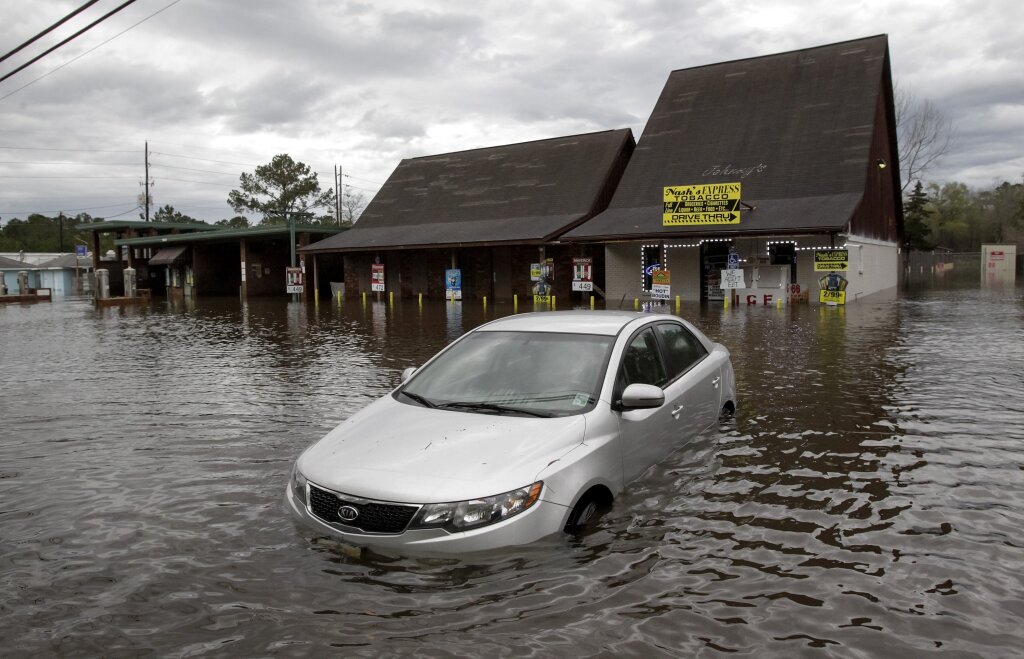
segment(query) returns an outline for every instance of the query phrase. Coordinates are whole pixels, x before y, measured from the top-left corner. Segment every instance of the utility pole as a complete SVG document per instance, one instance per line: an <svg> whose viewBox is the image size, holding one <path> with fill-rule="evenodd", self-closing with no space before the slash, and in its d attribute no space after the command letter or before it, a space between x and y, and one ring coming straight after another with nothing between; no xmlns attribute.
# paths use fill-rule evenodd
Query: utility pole
<svg viewBox="0 0 1024 659"><path fill-rule="evenodd" d="M149 172L148 149L148 139L145 143L145 194L144 198L145 210L145 221L150 222L150 215Z"/></svg>
<svg viewBox="0 0 1024 659"><path fill-rule="evenodd" d="M58 253L63 253L63 214L62 210L59 214L59 246Z"/></svg>
<svg viewBox="0 0 1024 659"><path fill-rule="evenodd" d="M337 192L336 196L337 210L338 225L342 227L344 205L343 204L343 170L342 166L338 166L337 171L337 182L336 186Z"/></svg>

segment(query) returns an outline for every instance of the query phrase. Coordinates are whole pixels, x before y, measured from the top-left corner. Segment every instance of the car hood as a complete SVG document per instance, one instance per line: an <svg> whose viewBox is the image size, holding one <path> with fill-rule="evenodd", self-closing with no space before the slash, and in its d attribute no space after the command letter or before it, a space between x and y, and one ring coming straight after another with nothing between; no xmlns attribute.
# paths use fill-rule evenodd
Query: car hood
<svg viewBox="0 0 1024 659"><path fill-rule="evenodd" d="M389 395L377 401L338 426L300 456L297 469L310 481L327 488L359 497L399 502L424 503L455 501L497 494L531 484L539 471L584 441L584 415L550 418L525 417L433 409L398 402Z"/></svg>

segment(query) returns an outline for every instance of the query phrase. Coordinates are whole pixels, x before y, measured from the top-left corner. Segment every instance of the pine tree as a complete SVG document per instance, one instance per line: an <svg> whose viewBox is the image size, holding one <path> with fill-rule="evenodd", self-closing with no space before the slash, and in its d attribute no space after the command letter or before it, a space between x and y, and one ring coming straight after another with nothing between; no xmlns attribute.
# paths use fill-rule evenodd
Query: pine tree
<svg viewBox="0 0 1024 659"><path fill-rule="evenodd" d="M917 181L913 191L904 206L904 238L906 246L911 250L922 251L932 251L936 246L928 240L931 230L926 221L932 212L928 205L930 201L925 193L921 182Z"/></svg>

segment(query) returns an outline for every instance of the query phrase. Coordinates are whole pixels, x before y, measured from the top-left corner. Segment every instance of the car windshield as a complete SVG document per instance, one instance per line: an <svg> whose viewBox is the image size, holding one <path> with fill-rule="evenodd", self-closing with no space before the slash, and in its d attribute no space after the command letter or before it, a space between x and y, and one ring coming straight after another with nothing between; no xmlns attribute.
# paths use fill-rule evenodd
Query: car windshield
<svg viewBox="0 0 1024 659"><path fill-rule="evenodd" d="M610 336L540 332L480 331L465 337L437 359L420 370L399 392L398 399L430 407L493 414L513 414L531 416L561 416L585 412L595 405L614 338Z"/></svg>

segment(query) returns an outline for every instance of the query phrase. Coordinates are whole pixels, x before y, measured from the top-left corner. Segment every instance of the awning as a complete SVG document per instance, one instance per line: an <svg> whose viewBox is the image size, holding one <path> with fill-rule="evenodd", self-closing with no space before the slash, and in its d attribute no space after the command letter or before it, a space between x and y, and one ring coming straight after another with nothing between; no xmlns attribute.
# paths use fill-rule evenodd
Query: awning
<svg viewBox="0 0 1024 659"><path fill-rule="evenodd" d="M148 265L171 265L178 261L183 257L189 246L187 244L178 246L166 247L157 251L157 253L148 260Z"/></svg>

